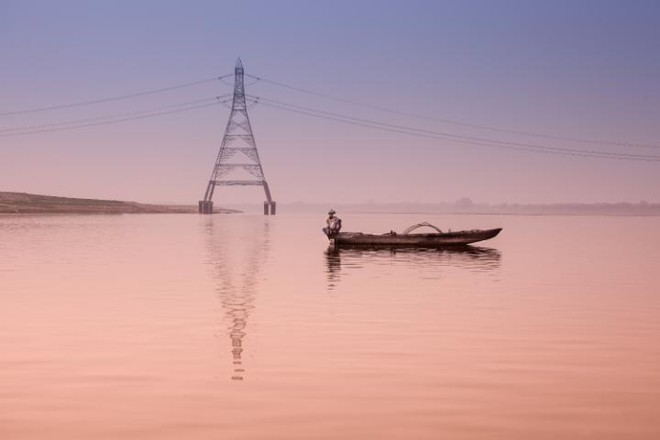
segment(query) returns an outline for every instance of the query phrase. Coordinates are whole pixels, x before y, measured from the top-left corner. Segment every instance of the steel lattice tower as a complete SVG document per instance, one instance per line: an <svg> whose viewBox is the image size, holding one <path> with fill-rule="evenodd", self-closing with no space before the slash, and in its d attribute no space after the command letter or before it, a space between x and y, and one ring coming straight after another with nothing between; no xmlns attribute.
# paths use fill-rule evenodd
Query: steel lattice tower
<svg viewBox="0 0 660 440"><path fill-rule="evenodd" d="M263 170L257 149L248 114L244 86L244 69L240 57L236 63L233 101L231 111L217 158L205 193L204 200L199 201L199 213L210 214L214 211L212 199L216 186L262 186L265 192L264 215L275 215L276 205L271 196L268 184L265 179ZM242 171L247 172L251 178L232 178L232 174L236 174Z"/></svg>

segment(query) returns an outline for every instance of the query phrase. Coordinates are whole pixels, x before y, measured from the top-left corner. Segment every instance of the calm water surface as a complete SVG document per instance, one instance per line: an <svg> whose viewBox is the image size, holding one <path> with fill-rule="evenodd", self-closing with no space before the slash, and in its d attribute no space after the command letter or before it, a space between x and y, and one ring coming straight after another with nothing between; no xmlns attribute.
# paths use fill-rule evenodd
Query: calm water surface
<svg viewBox="0 0 660 440"><path fill-rule="evenodd" d="M0 216L0 439L497 439L659 439L660 426L660 218L389 215L343 214L344 229L382 232L427 220L445 229L505 227L502 235L470 251L330 251L320 231L324 216L248 215Z"/></svg>

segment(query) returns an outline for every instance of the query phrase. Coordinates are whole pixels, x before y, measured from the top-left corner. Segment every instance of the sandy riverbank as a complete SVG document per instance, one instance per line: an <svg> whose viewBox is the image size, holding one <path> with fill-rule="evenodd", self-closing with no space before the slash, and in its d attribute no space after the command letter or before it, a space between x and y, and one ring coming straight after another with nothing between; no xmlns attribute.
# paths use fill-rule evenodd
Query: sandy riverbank
<svg viewBox="0 0 660 440"><path fill-rule="evenodd" d="M157 205L123 201L88 199L61 197L11 192L0 192L0 213L19 214L37 214L41 213L48 214L112 214L135 213L197 213L199 208L195 205ZM239 211L216 207L213 212L222 213L234 213Z"/></svg>

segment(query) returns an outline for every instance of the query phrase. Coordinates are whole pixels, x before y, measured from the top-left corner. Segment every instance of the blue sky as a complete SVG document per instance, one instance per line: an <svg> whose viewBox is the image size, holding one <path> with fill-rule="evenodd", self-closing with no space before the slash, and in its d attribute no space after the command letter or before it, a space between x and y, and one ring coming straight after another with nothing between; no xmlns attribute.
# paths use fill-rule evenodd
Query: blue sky
<svg viewBox="0 0 660 440"><path fill-rule="evenodd" d="M248 93L275 100L368 119L459 135L564 148L660 156L660 111L660 3L651 1L266 1L219 2L130 1L0 1L0 53L3 59L0 113L114 96L193 81L231 72L237 56L242 57L247 73L343 99L426 116L424 120L300 93L264 82L248 83ZM550 155L427 139L313 118L258 105L250 113L265 172L278 201L450 201L465 196L481 202L541 202L660 201L660 163ZM221 140L229 109L219 106L150 119L67 131L0 137L0 190L149 201L195 202L202 194ZM219 82L136 99L56 111L0 116L0 129L45 124L138 110L230 93L231 86ZM510 130L601 141L605 144L544 139L451 124L447 120ZM216 194L222 201L262 200L257 188ZM648 146L610 146L611 140Z"/></svg>

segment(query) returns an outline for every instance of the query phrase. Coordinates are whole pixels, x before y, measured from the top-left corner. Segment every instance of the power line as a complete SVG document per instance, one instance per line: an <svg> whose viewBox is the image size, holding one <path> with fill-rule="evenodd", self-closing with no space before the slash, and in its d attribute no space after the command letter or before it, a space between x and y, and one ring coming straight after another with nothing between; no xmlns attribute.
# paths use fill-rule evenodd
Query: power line
<svg viewBox="0 0 660 440"><path fill-rule="evenodd" d="M18 131L6 133L0 133L0 137L8 137L30 135L42 133L77 129L125 122L150 118L193 110L217 105L221 102L215 98L211 98L203 101L214 101L201 104L191 105L186 105L182 107L183 104L176 105L167 107L181 107L170 110L165 110L146 112L133 112L111 117L90 118L89 121L97 120L94 122L82 122L86 120L79 120L75 123L70 123L70 125L46 124L46 127L25 131ZM97 119L105 119L100 121Z"/></svg>
<svg viewBox="0 0 660 440"><path fill-rule="evenodd" d="M343 98L298 87L261 77L245 74L255 79L281 87L307 94L366 108L369 108L389 113L437 122L441 122L454 125L509 134L514 134L547 139L575 142L588 144L605 145L624 147L649 148L659 149L660 146L640 143L600 140L575 137L562 136L508 129L459 121L450 119L431 117L414 113L395 110L383 107Z"/></svg>
<svg viewBox="0 0 660 440"><path fill-rule="evenodd" d="M535 144L523 143L497 140L470 136L458 135L451 133L434 131L406 126L387 123L355 117L342 115L335 113L299 106L278 101L261 98L262 101L269 101L278 104L337 117L343 117L361 122L410 131L425 133L441 137L450 140L462 140L498 144L529 148L544 149L558 151L584 153L600 155L605 155L646 158L660 158L660 156L654 156L626 153L609 152L597 150L587 150L557 147L552 147Z"/></svg>
<svg viewBox="0 0 660 440"><path fill-rule="evenodd" d="M204 79L176 85L155 89L117 96L64 104L6 112L0 112L0 116L6 116L33 113L77 107L127 99L160 93L174 90L203 84L221 80L232 75L225 75L217 77Z"/></svg>
<svg viewBox="0 0 660 440"><path fill-rule="evenodd" d="M267 106L287 111L329 120L409 135L446 140L459 143L540 153L623 160L646 161L660 161L660 156L574 148L556 147L527 143L484 138L431 130L361 118L287 103L266 98L249 97ZM18 136L104 125L148 118L196 109L224 103L223 98L231 95L227 94L213 98L207 98L170 105L147 110L45 124L0 129L0 137ZM118 96L80 102L13 112L0 113L0 115L12 115L75 107L125 99L168 91L220 80L231 75L217 77L156 89ZM286 88L334 100L393 113L416 117L428 120L439 120L419 115L393 110L341 98L246 74L257 81L264 81ZM592 143L599 142L593 140L545 135L509 130L439 119L441 121L508 133L524 134L551 139L558 139ZM600 144L622 146L642 146L652 148L657 146L604 141Z"/></svg>
<svg viewBox="0 0 660 440"><path fill-rule="evenodd" d="M482 138L469 137L393 124L338 114L311 108L299 106L265 98L258 98L261 104L269 107L323 119L376 129L427 138L446 140L465 144L538 153L607 159L654 162L660 162L660 156L605 152L601 151L572 149L559 147L551 147L529 144L500 141Z"/></svg>
<svg viewBox="0 0 660 440"><path fill-rule="evenodd" d="M77 125L85 123L104 120L108 120L161 111L166 109L184 107L211 101L221 100L221 99L232 95L222 95L216 97L206 98L158 107L150 109L95 117L80 119L64 121L53 123L5 128L0 128L0 133L12 133L27 132L63 126Z"/></svg>

